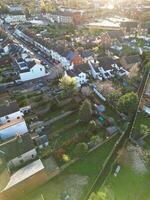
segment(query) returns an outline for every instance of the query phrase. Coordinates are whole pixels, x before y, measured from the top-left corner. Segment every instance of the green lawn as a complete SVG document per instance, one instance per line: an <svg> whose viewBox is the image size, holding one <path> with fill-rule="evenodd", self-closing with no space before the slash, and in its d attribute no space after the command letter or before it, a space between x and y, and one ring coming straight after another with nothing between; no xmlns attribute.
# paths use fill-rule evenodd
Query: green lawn
<svg viewBox="0 0 150 200"><path fill-rule="evenodd" d="M55 122L50 125L51 131L53 132L59 129L64 127L64 126L74 122L78 119L78 113L74 113L70 115L65 117L64 118L59 120Z"/></svg>
<svg viewBox="0 0 150 200"><path fill-rule="evenodd" d="M72 111L73 110L70 103L69 104L62 107L63 108L58 108L54 111L48 111L48 112L44 114L40 117L42 121L43 120L46 121L54 118L65 112L70 111Z"/></svg>
<svg viewBox="0 0 150 200"><path fill-rule="evenodd" d="M59 135L61 136L57 138L59 139L57 139L59 144L61 144L71 139L72 138L81 134L85 131L87 130L87 126L83 126L83 125L84 124L81 123L77 124L72 127L66 131L61 131L63 132Z"/></svg>
<svg viewBox="0 0 150 200"><path fill-rule="evenodd" d="M138 114L135 125L135 129L138 130L139 130L141 124L147 125L150 129L150 117L146 116L143 112L142 112L138 113Z"/></svg>
<svg viewBox="0 0 150 200"><path fill-rule="evenodd" d="M58 196L64 192L64 181L67 181L69 175L78 175L81 177L89 177L88 182L88 183L84 188L81 193L81 197L80 199L82 200L85 195L89 189L91 185L95 179L106 158L114 145L114 144L118 138L117 136L114 138L109 142L103 145L93 152L88 155L82 160L77 161L77 162L66 169L63 173L47 183L30 193L30 194L24 196L26 197L21 199L24 200L40 200L41 198L41 194L43 194L45 200L59 200Z"/></svg>
<svg viewBox="0 0 150 200"><path fill-rule="evenodd" d="M148 126L150 129L150 117L145 115L143 112L142 112L138 113L138 114L135 125L135 129L137 132L138 133L140 129L140 125L142 124ZM143 140L145 141L144 148L149 149L150 149L150 135Z"/></svg>
<svg viewBox="0 0 150 200"><path fill-rule="evenodd" d="M118 140L118 136L111 140L111 142L107 143L90 154L84 160L80 162L80 161L73 165L69 168L68 167L67 173L75 173L79 174L83 176L88 176L89 178L89 182L87 186L85 187L83 192L81 195L81 196L80 200L82 200L89 190L99 172L102 167L103 164L105 160L109 154L113 147L116 141L117 138Z"/></svg>
<svg viewBox="0 0 150 200"><path fill-rule="evenodd" d="M109 176L108 180L106 182L105 186L103 186L103 188L99 189L102 191L106 188L104 187L108 188L108 191L111 192L114 197L115 200L150 200L150 171L143 175L136 174L130 167L122 167L117 177L113 177L115 176L113 174Z"/></svg>

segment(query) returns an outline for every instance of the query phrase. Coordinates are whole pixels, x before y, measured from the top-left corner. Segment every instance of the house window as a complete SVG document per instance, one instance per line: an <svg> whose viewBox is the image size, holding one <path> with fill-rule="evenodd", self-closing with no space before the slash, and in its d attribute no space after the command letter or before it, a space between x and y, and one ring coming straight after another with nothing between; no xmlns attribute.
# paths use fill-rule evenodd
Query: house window
<svg viewBox="0 0 150 200"><path fill-rule="evenodd" d="M32 157L33 160L35 156L32 154L31 158Z"/></svg>
<svg viewBox="0 0 150 200"><path fill-rule="evenodd" d="M7 119L9 119L9 116L4 117Z"/></svg>

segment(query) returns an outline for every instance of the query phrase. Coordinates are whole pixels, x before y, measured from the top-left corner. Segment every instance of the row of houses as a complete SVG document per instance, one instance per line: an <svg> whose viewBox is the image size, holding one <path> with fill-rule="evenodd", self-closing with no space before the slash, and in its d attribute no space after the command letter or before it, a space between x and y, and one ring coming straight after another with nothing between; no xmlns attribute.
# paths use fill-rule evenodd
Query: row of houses
<svg viewBox="0 0 150 200"><path fill-rule="evenodd" d="M6 39L6 41L3 41L1 45L0 51L0 55L1 59L10 57L11 58L11 62L10 65L12 65L12 70L6 71L7 73L7 77L15 74L18 75L18 80L22 81L26 81L42 77L49 75L49 73L44 65L41 64L40 60L36 59L32 57L31 56L27 49L20 45ZM5 58L4 56L8 55ZM3 73L4 75L4 72ZM5 74L6 76L6 73Z"/></svg>
<svg viewBox="0 0 150 200"><path fill-rule="evenodd" d="M110 56L103 55L100 59L96 59L94 55L90 50L86 50L80 51L73 49L68 49L65 53L64 51L62 55L57 52L56 52L45 47L41 44L36 41L34 41L36 47L37 47L45 53L46 53L54 59L60 62L65 70L69 76L74 77L75 77L77 81L77 85L80 87L82 85L87 83L88 81L88 77L91 70L92 77L95 79L104 80L109 79L115 76L115 75L122 76L129 75L128 70L130 70L129 64L127 63L128 58L130 60L129 56L128 56L124 59L125 61L123 62L123 58L121 58L121 63L119 57L117 61ZM117 31L117 35L114 34L116 33L112 31L105 34L105 39L107 36L107 41L111 44L122 39L124 35L121 31ZM140 60L139 56L135 55L136 56L131 56L131 64L135 63L134 62L139 64ZM30 37L25 34L20 30L17 30L17 34L21 37L27 38L33 41Z"/></svg>
<svg viewBox="0 0 150 200"><path fill-rule="evenodd" d="M36 149L37 148L43 148L43 147L48 145L48 139L46 135L39 135L37 134L33 139L29 133L29 129L24 119L24 115L25 113L30 111L31 107L29 106L24 107L20 109L16 101L7 101L0 105L0 140L1 142L0 147L0 151L4 152L4 153L6 157L8 167L11 168L18 166L30 160L34 160L35 159L37 154Z"/></svg>

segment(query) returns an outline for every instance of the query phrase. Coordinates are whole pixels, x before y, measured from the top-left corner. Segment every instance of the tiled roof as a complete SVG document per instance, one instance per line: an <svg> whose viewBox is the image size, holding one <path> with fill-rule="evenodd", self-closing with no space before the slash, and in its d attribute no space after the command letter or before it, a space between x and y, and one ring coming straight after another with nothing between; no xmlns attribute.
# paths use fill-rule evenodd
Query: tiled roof
<svg viewBox="0 0 150 200"><path fill-rule="evenodd" d="M139 55L133 55L125 57L125 59L128 64L137 63L141 62L141 59Z"/></svg>
<svg viewBox="0 0 150 200"><path fill-rule="evenodd" d="M11 101L8 105L4 105L0 106L0 117L6 116L15 112L19 111L19 107L16 101L12 102Z"/></svg>
<svg viewBox="0 0 150 200"><path fill-rule="evenodd" d="M33 149L34 149L34 145L31 138L29 134L27 133L28 134L19 135L12 139L6 142L1 144L0 146L0 150L4 152L6 156L6 158L8 161L25 153Z"/></svg>
<svg viewBox="0 0 150 200"><path fill-rule="evenodd" d="M45 135L43 135L37 138L35 138L36 145L38 145L38 146L46 143L47 141L48 143L48 137Z"/></svg>

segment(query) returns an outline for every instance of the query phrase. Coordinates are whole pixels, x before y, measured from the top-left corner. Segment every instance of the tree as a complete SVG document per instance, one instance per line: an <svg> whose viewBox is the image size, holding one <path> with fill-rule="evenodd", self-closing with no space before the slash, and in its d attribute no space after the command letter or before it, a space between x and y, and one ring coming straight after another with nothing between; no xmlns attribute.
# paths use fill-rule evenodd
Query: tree
<svg viewBox="0 0 150 200"><path fill-rule="evenodd" d="M77 84L76 79L71 77L66 74L59 80L59 85L62 90L63 95L70 96L71 96L77 92Z"/></svg>
<svg viewBox="0 0 150 200"><path fill-rule="evenodd" d="M105 187L103 192L93 193L91 195L89 199L90 200L114 200L115 199L114 196L113 191L112 193L111 189L106 188Z"/></svg>
<svg viewBox="0 0 150 200"><path fill-rule="evenodd" d="M128 92L130 93L127 93L119 98L118 103L117 101L117 106L119 111L129 115L133 113L135 110L137 106L138 102L138 98L137 94L133 92Z"/></svg>
<svg viewBox="0 0 150 200"><path fill-rule="evenodd" d="M5 2L1 1L0 2L0 12L1 14L5 13L9 13L9 11Z"/></svg>
<svg viewBox="0 0 150 200"><path fill-rule="evenodd" d="M103 192L98 192L97 194L93 193L92 194L89 199L90 200L108 200L106 194Z"/></svg>
<svg viewBox="0 0 150 200"><path fill-rule="evenodd" d="M145 64L144 68L147 72L148 71L150 70L150 60Z"/></svg>
<svg viewBox="0 0 150 200"><path fill-rule="evenodd" d="M82 157L88 152L88 145L85 143L80 143L76 145L75 152L76 155L81 158Z"/></svg>
<svg viewBox="0 0 150 200"><path fill-rule="evenodd" d="M101 139L99 135L95 135L93 136L92 136L90 140L92 143L92 144L96 145L100 143L102 141L102 137Z"/></svg>
<svg viewBox="0 0 150 200"><path fill-rule="evenodd" d="M117 101L120 96L120 92L116 91L112 91L114 92L109 93L108 98L109 102L115 104L116 104Z"/></svg>
<svg viewBox="0 0 150 200"><path fill-rule="evenodd" d="M40 2L41 12L45 13L46 9L45 3L44 0L41 0Z"/></svg>
<svg viewBox="0 0 150 200"><path fill-rule="evenodd" d="M81 121L88 122L91 120L92 113L92 109L91 102L90 101L86 99L82 104L79 111L79 116Z"/></svg>
<svg viewBox="0 0 150 200"><path fill-rule="evenodd" d="M31 16L30 12L28 8L25 8L25 13L26 17L30 17Z"/></svg>
<svg viewBox="0 0 150 200"><path fill-rule="evenodd" d="M89 131L94 132L95 131L97 126L96 127L96 122L93 120L91 120L88 127Z"/></svg>
<svg viewBox="0 0 150 200"><path fill-rule="evenodd" d="M147 136L150 132L150 128L147 127L149 126L142 124L140 126L140 134L143 136Z"/></svg>

